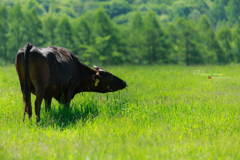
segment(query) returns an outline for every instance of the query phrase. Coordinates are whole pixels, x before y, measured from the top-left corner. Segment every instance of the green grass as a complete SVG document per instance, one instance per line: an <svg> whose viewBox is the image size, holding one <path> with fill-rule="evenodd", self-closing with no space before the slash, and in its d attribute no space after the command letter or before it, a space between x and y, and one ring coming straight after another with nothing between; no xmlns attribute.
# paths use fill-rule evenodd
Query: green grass
<svg viewBox="0 0 240 160"><path fill-rule="evenodd" d="M23 114L23 107L22 96L16 72L13 66L0 68L0 159L114 159L210 159L240 159L240 99L239 95L240 91L240 65L229 65L227 66L195 66L191 67L181 66L134 66L108 67L104 68L115 74L125 80L129 86L128 89L109 94L85 93L76 95L71 104L71 108L67 109L60 105L54 100L52 104L52 109L49 113L45 113L43 101L41 112L41 121L39 125L35 125L35 113L31 123L27 118L25 123L22 122ZM205 73L222 73L221 77L229 77L208 79L207 76L199 75L193 75L195 70L201 70ZM32 96L32 104L34 104L35 96Z"/></svg>

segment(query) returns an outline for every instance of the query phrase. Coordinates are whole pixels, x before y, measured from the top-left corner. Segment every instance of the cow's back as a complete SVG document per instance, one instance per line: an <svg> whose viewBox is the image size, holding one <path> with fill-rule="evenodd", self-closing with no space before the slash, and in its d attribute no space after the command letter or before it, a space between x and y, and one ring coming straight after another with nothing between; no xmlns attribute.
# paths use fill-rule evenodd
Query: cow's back
<svg viewBox="0 0 240 160"><path fill-rule="evenodd" d="M47 52L47 59L49 70L49 85L52 85L58 83L68 83L69 81L69 79L76 80L77 76L77 68L75 61L76 56L70 51L67 49L59 47L53 47L51 46L46 48L46 51L45 51L45 47L42 52L43 52Z"/></svg>

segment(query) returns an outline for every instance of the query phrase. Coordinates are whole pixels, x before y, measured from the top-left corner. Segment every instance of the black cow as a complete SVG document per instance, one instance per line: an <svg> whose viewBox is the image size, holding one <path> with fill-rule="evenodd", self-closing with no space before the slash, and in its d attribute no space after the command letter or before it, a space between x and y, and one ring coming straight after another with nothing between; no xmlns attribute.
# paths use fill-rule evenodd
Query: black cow
<svg viewBox="0 0 240 160"><path fill-rule="evenodd" d="M122 89L126 88L126 82L99 67L94 66L95 70L90 68L84 64L69 50L65 48L59 47L55 47L51 46L44 48L38 48L28 42L24 47L18 51L16 58L15 65L18 75L23 96L23 100L25 104L25 108L23 118L23 122L25 118L25 113L27 113L30 119L32 115L31 98L31 93L36 94L35 109L35 113L37 118L37 122L41 121L40 120L40 111L41 105L43 98L45 101L45 110L50 110L51 102L53 97L60 103L69 105L71 100L77 93L82 92L97 92L101 93L112 92Z"/></svg>

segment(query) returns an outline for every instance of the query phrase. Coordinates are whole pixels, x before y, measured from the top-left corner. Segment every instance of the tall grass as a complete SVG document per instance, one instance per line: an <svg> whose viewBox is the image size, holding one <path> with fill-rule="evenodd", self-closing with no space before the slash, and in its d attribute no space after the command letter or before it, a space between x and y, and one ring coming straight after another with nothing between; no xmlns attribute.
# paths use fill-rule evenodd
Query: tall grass
<svg viewBox="0 0 240 160"><path fill-rule="evenodd" d="M132 66L110 67L105 68L126 81L129 87L124 90L112 93L103 94L93 93L81 93L76 96L71 103L71 107L68 110L53 100L51 112L45 113L43 101L41 112L41 121L39 125L35 124L35 117L34 113L32 122L27 120L27 116L25 123L22 122L23 114L23 109L22 96L16 72L14 67L0 67L0 159L122 159L240 159L240 101L239 97L240 89L240 65L230 65L226 66L195 66L191 67L179 66ZM208 79L207 75L193 75L195 70L201 70L205 73L212 73L212 79ZM35 96L32 95L32 103L34 111L34 102ZM223 73L214 77L213 73Z"/></svg>

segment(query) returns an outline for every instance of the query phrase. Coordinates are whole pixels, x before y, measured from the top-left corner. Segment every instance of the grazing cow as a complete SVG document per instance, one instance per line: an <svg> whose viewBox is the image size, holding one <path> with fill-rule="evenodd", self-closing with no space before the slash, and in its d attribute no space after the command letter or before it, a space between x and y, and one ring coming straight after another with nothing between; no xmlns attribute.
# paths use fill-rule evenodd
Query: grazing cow
<svg viewBox="0 0 240 160"><path fill-rule="evenodd" d="M40 120L40 111L41 105L43 98L45 101L45 111L50 110L51 102L53 97L60 103L69 105L71 100L77 93L82 92L97 92L101 93L112 92L122 89L126 88L126 82L117 77L110 73L104 70L100 67L94 66L95 70L90 68L81 62L72 52L65 48L59 47L55 47L51 46L44 48L38 48L28 42L24 47L18 51L16 58L15 65L18 75L23 96L23 100L25 104L25 108L23 116L23 122L25 118L25 113L27 113L30 119L32 115L31 98L31 93L36 94L35 109L35 113L37 118L37 122L41 121Z"/></svg>

